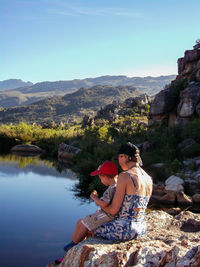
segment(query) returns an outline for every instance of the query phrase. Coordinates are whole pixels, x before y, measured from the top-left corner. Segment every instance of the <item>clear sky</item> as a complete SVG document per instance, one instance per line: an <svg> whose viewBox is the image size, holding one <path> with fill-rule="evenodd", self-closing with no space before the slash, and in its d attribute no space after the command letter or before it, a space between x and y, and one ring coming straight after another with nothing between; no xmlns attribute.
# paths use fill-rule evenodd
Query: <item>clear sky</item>
<svg viewBox="0 0 200 267"><path fill-rule="evenodd" d="M173 74L177 74L177 59L183 56L185 50L192 49L196 39L200 38L200 0L194 0L70 0L0 0L0 80L15 78L33 82L79 79L104 75L126 75L130 77L137 76L155 76Z"/></svg>

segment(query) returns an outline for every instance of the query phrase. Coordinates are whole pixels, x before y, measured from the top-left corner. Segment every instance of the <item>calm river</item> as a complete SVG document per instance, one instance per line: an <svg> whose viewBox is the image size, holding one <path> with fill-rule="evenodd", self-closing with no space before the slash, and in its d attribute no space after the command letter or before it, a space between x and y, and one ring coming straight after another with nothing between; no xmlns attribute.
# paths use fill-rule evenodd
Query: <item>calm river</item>
<svg viewBox="0 0 200 267"><path fill-rule="evenodd" d="M70 239L77 220L83 216L95 211L98 207L93 203L84 203L79 199L75 197L72 189L77 180L75 173L68 169L60 173L56 170L52 163L46 160L42 160L38 157L23 157L10 155L0 156L0 266L5 267L44 267L49 262L53 261L64 254L63 247Z"/></svg>

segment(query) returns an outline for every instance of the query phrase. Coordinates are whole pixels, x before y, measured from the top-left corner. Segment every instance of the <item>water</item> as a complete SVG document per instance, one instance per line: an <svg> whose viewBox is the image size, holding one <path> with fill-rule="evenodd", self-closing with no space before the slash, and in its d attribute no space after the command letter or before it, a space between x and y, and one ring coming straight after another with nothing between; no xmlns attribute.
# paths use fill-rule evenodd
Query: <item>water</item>
<svg viewBox="0 0 200 267"><path fill-rule="evenodd" d="M95 211L98 207L93 203L84 203L79 199L75 197L72 189L77 180L75 173L68 169L61 173L57 171L51 162L45 161L38 158L27 158L8 155L6 156L0 156L0 266L5 267L42 267L64 254L63 247L70 240L77 220L82 217Z"/></svg>

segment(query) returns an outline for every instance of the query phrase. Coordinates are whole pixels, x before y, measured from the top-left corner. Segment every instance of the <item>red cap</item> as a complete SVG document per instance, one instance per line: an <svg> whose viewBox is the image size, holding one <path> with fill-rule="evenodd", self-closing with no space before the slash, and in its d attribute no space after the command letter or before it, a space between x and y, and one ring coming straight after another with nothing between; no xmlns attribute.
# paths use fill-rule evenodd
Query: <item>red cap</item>
<svg viewBox="0 0 200 267"><path fill-rule="evenodd" d="M112 162L111 161L107 161L105 162L101 165L94 171L91 173L90 174L91 176L100 175L98 174L111 175L116 175L118 174L118 170L116 165Z"/></svg>

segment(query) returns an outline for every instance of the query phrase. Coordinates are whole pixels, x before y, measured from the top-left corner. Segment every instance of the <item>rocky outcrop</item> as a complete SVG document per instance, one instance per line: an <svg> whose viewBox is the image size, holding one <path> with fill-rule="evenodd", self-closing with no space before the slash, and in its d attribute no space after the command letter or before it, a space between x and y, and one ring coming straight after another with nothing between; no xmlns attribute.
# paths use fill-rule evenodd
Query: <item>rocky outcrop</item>
<svg viewBox="0 0 200 267"><path fill-rule="evenodd" d="M163 211L151 211L146 217L148 228L147 234L145 236L132 241L117 243L113 243L97 238L90 238L80 243L71 249L65 256L63 262L58 266L67 267L95 267L99 266L104 267L117 267L128 266L147 267L151 266L156 267L196 267L200 266L200 214L194 214L188 211L184 211L174 217ZM56 265L50 263L46 267L52 267Z"/></svg>
<svg viewBox="0 0 200 267"><path fill-rule="evenodd" d="M17 145L12 148L11 147L11 152L17 153L30 154L37 154L44 153L44 149L43 151L40 147L34 145L24 144L20 144L22 145Z"/></svg>
<svg viewBox="0 0 200 267"><path fill-rule="evenodd" d="M178 59L178 75L177 79L181 79L186 78L189 82L192 81L196 80L196 81L200 82L200 43L197 43L194 47L193 45L193 50L186 50L184 56L184 57Z"/></svg>
<svg viewBox="0 0 200 267"><path fill-rule="evenodd" d="M149 126L154 122L171 126L175 124L184 124L188 122L194 118L200 118L200 45L198 42L193 48L193 50L186 50L183 58L178 59L178 75L174 81L163 90L158 93L155 97L152 103L149 116Z"/></svg>
<svg viewBox="0 0 200 267"><path fill-rule="evenodd" d="M111 123L113 123L119 116L120 115L125 115L129 114L132 110L135 111L137 113L141 114L145 112L144 109L145 105L151 103L151 97L150 97L146 94L142 94L140 95L135 97L131 97L127 99L123 102L115 101L114 100L112 104L107 105L99 110L95 118L96 119L102 118L107 120ZM136 111L134 110L135 107L138 110Z"/></svg>
<svg viewBox="0 0 200 267"><path fill-rule="evenodd" d="M58 153L58 159L61 160L70 160L68 161L72 160L73 157L81 151L79 148L63 143L62 142L59 146Z"/></svg>
<svg viewBox="0 0 200 267"><path fill-rule="evenodd" d="M159 203L172 204L178 206L192 206L192 208L198 212L200 212L200 205L199 207L200 201L200 157L193 158L185 159L182 164L182 168L180 172L167 178L164 183L159 182L158 184L154 183L153 186L152 202L154 202L154 205L159 205ZM153 165L159 169L164 167L164 163L158 163ZM187 146L191 144L191 140L187 140L189 141L185 142L183 147Z"/></svg>
<svg viewBox="0 0 200 267"><path fill-rule="evenodd" d="M83 118L81 125L82 130L83 129L88 126L91 127L94 125L94 118L87 115L86 114Z"/></svg>

